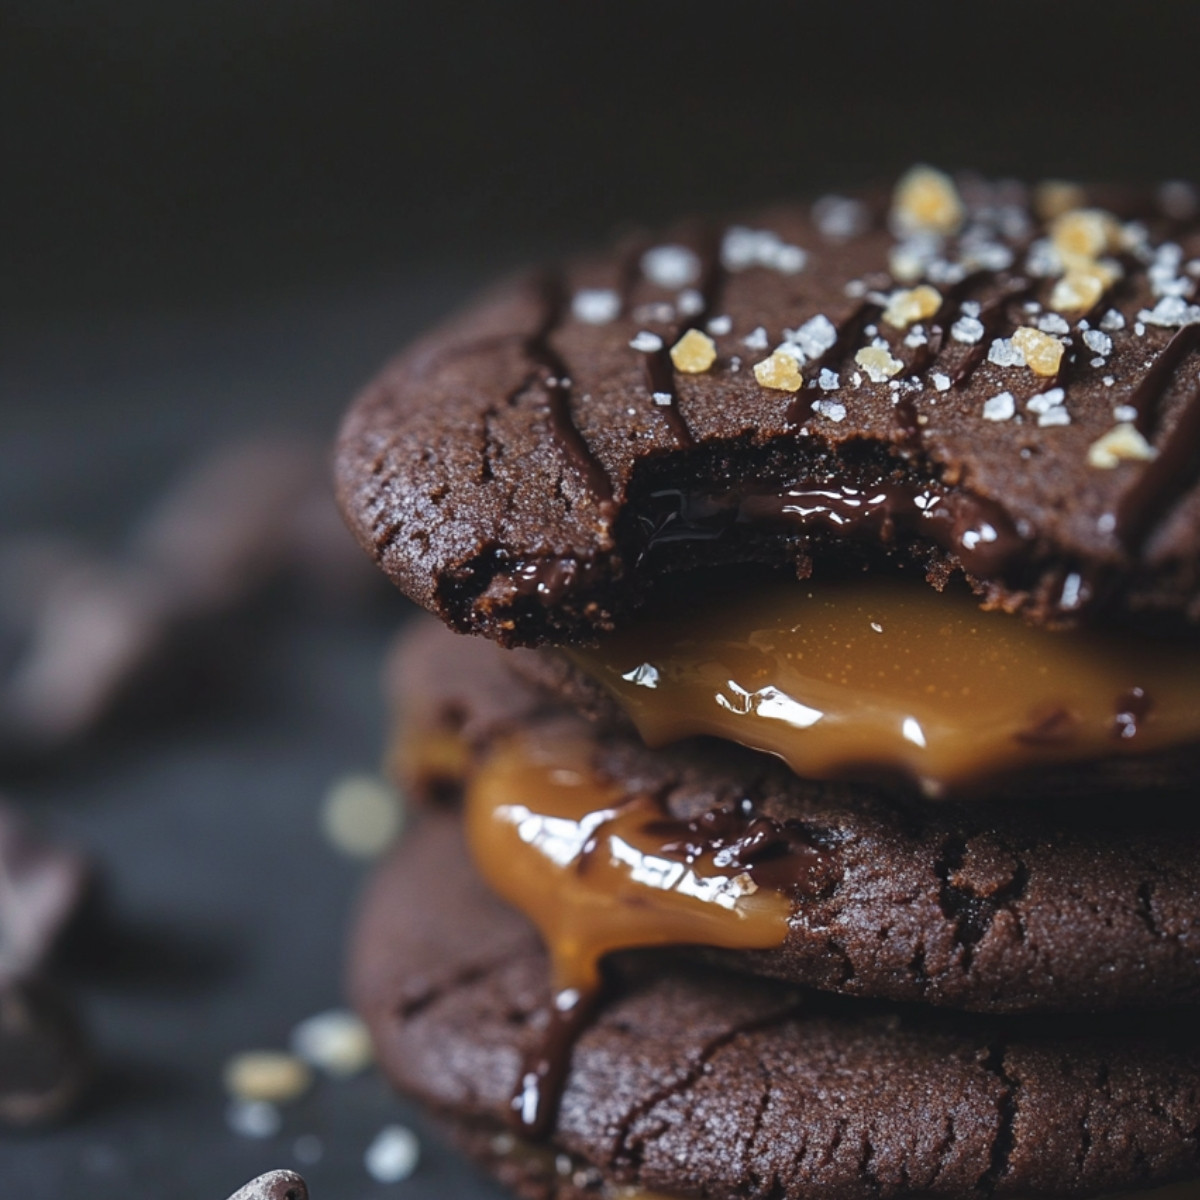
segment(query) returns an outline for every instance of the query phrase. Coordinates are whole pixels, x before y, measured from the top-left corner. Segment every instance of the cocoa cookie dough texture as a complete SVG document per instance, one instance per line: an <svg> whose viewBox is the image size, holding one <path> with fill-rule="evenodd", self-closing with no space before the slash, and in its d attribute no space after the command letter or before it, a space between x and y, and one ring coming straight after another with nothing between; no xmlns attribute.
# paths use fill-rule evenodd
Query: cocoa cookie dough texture
<svg viewBox="0 0 1200 1200"><path fill-rule="evenodd" d="M1197 306L1192 300L1200 242L1189 190L1178 186L1150 194L991 185L916 168L887 199L828 199L817 207L783 207L730 226L681 225L661 239L631 239L612 254L517 278L403 353L359 398L343 426L337 466L342 505L359 540L402 589L454 627L513 644L585 639L610 627L661 574L715 559L789 564L802 576L825 557L845 555L847 541L922 568L936 585L960 571L986 602L1055 623L1096 607L1196 612L1200 494L1195 487ZM853 522L765 513L766 497L851 487L888 496ZM711 543L701 550L682 533L699 524Z"/></svg>
<svg viewBox="0 0 1200 1200"><path fill-rule="evenodd" d="M880 195L825 198L717 226L695 222L505 286L403 353L352 406L336 455L342 506L361 543L405 592L429 610L399 640L386 672L395 718L388 763L423 813L368 889L351 950L351 986L391 1081L423 1102L479 1164L528 1200L719 1195L758 1200L1139 1196L1192 1200L1200 1181L1200 829L1193 798L1200 715L1200 327L1197 195L1183 184L1140 190L997 184L918 166Z"/></svg>

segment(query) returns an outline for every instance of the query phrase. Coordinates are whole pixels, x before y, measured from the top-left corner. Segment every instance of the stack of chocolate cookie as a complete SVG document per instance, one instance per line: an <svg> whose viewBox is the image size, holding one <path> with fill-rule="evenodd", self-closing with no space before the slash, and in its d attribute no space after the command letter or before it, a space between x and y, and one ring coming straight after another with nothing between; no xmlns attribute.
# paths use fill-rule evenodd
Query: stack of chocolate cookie
<svg viewBox="0 0 1200 1200"><path fill-rule="evenodd" d="M405 592L443 620L413 624L389 667L398 725L392 764L426 811L369 890L354 946L351 983L391 1079L437 1112L488 1169L524 1196L900 1197L1085 1196L1200 1179L1200 824L1194 807L1200 699L1200 237L1196 193L1180 183L1143 191L987 183L917 167L888 192L783 208L724 226L685 222L662 238L628 239L612 254L517 280L409 349L357 400L343 427L337 463L342 506L360 541Z"/></svg>

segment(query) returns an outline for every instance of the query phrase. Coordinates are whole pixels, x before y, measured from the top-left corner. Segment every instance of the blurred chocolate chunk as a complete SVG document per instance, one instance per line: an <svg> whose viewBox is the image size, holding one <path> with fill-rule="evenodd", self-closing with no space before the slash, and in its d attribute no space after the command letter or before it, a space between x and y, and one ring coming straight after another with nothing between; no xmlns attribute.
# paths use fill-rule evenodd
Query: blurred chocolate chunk
<svg viewBox="0 0 1200 1200"><path fill-rule="evenodd" d="M308 1200L308 1189L303 1179L295 1173L287 1170L276 1170L267 1173L249 1182L231 1196L228 1200Z"/></svg>
<svg viewBox="0 0 1200 1200"><path fill-rule="evenodd" d="M9 984L0 991L0 1126L29 1127L50 1123L64 1116L82 1095L91 1073L91 1063L87 1045L74 1011L59 992L46 982L40 980Z"/></svg>
<svg viewBox="0 0 1200 1200"><path fill-rule="evenodd" d="M70 1109L84 1090L92 1068L84 1033L66 997L43 976L57 941L80 905L88 882L88 870L81 854L37 837L14 810L0 805L0 1125L24 1127L55 1121Z"/></svg>
<svg viewBox="0 0 1200 1200"><path fill-rule="evenodd" d="M49 842L33 834L19 815L10 808L0 805L0 988L6 988L43 970L57 939L80 904L89 875L83 858L78 852Z"/></svg>
<svg viewBox="0 0 1200 1200"><path fill-rule="evenodd" d="M344 606L378 585L369 564L345 532L330 493L324 451L311 443L280 438L235 444L218 451L183 476L132 533L124 554L107 561L71 543L23 539L0 548L0 758L38 756L69 744L94 728L140 682L161 668L193 628L234 614L283 575L293 575L309 593Z"/></svg>

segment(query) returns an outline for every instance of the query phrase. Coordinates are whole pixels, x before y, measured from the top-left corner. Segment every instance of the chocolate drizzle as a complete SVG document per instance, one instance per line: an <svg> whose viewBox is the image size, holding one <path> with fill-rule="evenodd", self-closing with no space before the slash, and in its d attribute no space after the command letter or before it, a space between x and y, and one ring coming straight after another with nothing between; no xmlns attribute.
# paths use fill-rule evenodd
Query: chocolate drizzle
<svg viewBox="0 0 1200 1200"><path fill-rule="evenodd" d="M655 409L661 412L681 448L691 448L694 444L694 438L688 425L678 408L678 398L675 386L674 369L668 351L666 347L644 357L647 386L651 393ZM669 397L666 403L661 403L655 398L656 394Z"/></svg>
<svg viewBox="0 0 1200 1200"><path fill-rule="evenodd" d="M1168 510L1200 472L1200 385L1195 387L1158 452L1157 458L1145 465L1137 479L1121 499L1117 509L1117 533L1127 550L1136 555L1141 554L1149 537ZM1200 347L1200 325L1189 325L1180 329L1162 351L1129 400L1138 413L1137 428L1147 437L1157 430L1162 399L1169 388L1172 378L1187 355Z"/></svg>
<svg viewBox="0 0 1200 1200"><path fill-rule="evenodd" d="M654 856L701 870L705 859L724 872L748 875L756 885L795 899L814 899L829 893L841 876L831 848L822 845L820 835L795 821L779 822L756 813L750 800L723 805L687 821L665 815L658 803L645 796L635 796L619 807L625 813L646 812L642 830L655 845ZM509 1104L513 1129L526 1138L544 1138L553 1126L567 1076L574 1045L600 1003L602 987L560 986L554 991L543 1028L533 1048L526 1054ZM573 864L576 873L585 874L600 846L599 829Z"/></svg>
<svg viewBox="0 0 1200 1200"><path fill-rule="evenodd" d="M724 804L688 821L665 817L648 823L647 831L662 839L661 854L691 866L710 854L719 868L746 872L758 886L781 892L795 899L812 899L826 894L839 877L829 850L815 833L795 821L779 822L756 813L748 798L733 804Z"/></svg>
<svg viewBox="0 0 1200 1200"><path fill-rule="evenodd" d="M533 1139L545 1139L554 1124L565 1083L574 1044L587 1025L599 1002L599 990L563 988L555 991L548 1011L547 1024L533 1048L524 1058L518 1080L510 1101L511 1124L517 1133Z"/></svg>
<svg viewBox="0 0 1200 1200"><path fill-rule="evenodd" d="M547 391L550 428L566 459L601 506L611 508L613 497L612 485L604 469L593 454L575 423L571 409L570 372L551 344L551 336L561 323L567 310L565 281L560 273L545 273L539 281L543 305L543 318L539 328L526 340L526 354L546 373L542 381Z"/></svg>
<svg viewBox="0 0 1200 1200"><path fill-rule="evenodd" d="M658 351L645 356L645 368L648 388L651 394L670 398L664 403L654 399L655 408L662 413L676 440L682 448L690 448L696 443L690 427L680 411L675 369L667 345ZM707 227L702 231L700 254L702 264L699 285L702 306L686 320L675 325L667 340L673 345L688 329L701 329L713 313L722 295L727 275L720 261L718 236L715 229Z"/></svg>
<svg viewBox="0 0 1200 1200"><path fill-rule="evenodd" d="M1200 325L1187 325L1178 330L1157 357L1127 401L1137 411L1136 426L1144 436L1149 437L1156 431L1160 402L1170 385L1171 379L1185 357L1200 346Z"/></svg>

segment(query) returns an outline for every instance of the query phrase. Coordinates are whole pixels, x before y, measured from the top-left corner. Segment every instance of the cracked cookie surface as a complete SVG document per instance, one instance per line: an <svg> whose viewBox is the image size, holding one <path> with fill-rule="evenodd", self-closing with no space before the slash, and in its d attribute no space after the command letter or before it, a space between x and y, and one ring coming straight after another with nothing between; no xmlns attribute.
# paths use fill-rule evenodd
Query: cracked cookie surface
<svg viewBox="0 0 1200 1200"><path fill-rule="evenodd" d="M1044 221L1023 188L959 180L954 204L914 212L902 202L844 201L854 219L830 221L828 205L780 207L743 225L684 223L658 239L630 238L610 255L519 278L422 340L387 368L355 403L343 426L336 464L342 506L361 543L406 593L452 625L513 645L586 640L617 622L659 574L703 564L757 560L805 574L821 559L890 557L919 566L935 585L960 570L987 604L1022 610L1031 620L1062 622L1082 613L1152 609L1200 613L1200 496L1195 432L1200 426L1200 307L1191 302L1200 270L1200 229L1193 215L1145 196L1078 193L1079 208Z"/></svg>
<svg viewBox="0 0 1200 1200"><path fill-rule="evenodd" d="M371 1026L388 1078L465 1131L465 1144L492 1170L525 1195L600 1195L606 1186L631 1185L677 1195L733 1195L794 1200L817 1194L848 1200L910 1196L1067 1196L1153 1185L1197 1174L1200 1115L1200 1049L1192 1012L1154 1018L980 1018L824 998L774 981L748 979L665 955L623 956L613 964L609 995L575 1047L559 1114L547 1145L523 1152L504 1131L509 1099L525 1054L538 1038L550 997L546 958L531 926L492 898L469 867L452 814L429 814L381 868L366 898L351 959L351 990ZM555 1153L568 1155L571 1176L552 1189L538 1174Z"/></svg>
<svg viewBox="0 0 1200 1200"><path fill-rule="evenodd" d="M632 734L574 718L508 672L507 653L479 639L456 637L427 619L411 628L391 660L391 689L402 722L417 742L452 734L466 746L459 768L466 772L512 731L545 727L588 744L595 769L630 796L651 796L670 820L693 821L715 809L743 807L820 850L817 888L795 898L786 941L777 951L706 952L725 965L843 994L984 1011L1103 1010L1200 1002L1200 967L1192 948L1200 918L1200 838L1190 800L1147 792L1132 804L1129 795L1082 787L1069 799L1044 796L932 804L879 788L801 780L775 759L711 740L650 751ZM402 784L415 794L454 791L455 780L425 780L417 761L398 762Z"/></svg>

